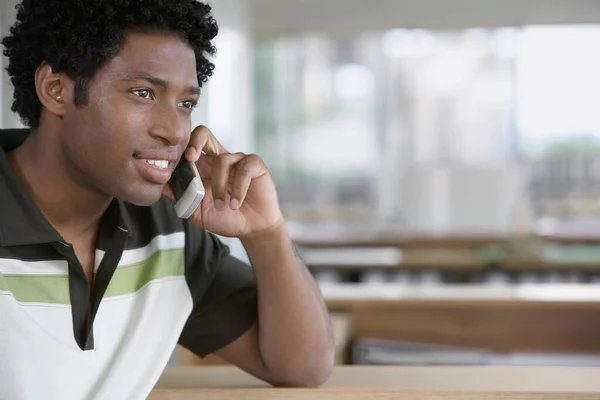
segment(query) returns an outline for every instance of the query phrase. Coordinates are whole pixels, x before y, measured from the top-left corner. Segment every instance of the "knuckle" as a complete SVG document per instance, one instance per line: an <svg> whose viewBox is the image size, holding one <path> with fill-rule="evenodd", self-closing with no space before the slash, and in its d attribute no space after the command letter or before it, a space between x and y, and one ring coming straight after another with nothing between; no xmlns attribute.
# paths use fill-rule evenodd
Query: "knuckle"
<svg viewBox="0 0 600 400"><path fill-rule="evenodd" d="M219 164L224 167L230 165L232 161L231 155L226 153L216 156L216 157Z"/></svg>
<svg viewBox="0 0 600 400"><path fill-rule="evenodd" d="M203 134L211 134L211 133L210 129L206 126L204 125L200 125L198 128L199 132Z"/></svg>
<svg viewBox="0 0 600 400"><path fill-rule="evenodd" d="M233 188L236 189L244 189L246 185L246 184L245 180L239 179L233 183Z"/></svg>
<svg viewBox="0 0 600 400"><path fill-rule="evenodd" d="M236 168L236 172L239 176L244 178L252 174L252 165L248 163L240 163Z"/></svg>
<svg viewBox="0 0 600 400"><path fill-rule="evenodd" d="M240 163L235 166L236 174L242 176L242 175L246 175L251 169L249 167L246 163Z"/></svg>
<svg viewBox="0 0 600 400"><path fill-rule="evenodd" d="M198 126L194 131L193 137L194 139L199 141L204 140L209 136L210 132L205 126Z"/></svg>
<svg viewBox="0 0 600 400"><path fill-rule="evenodd" d="M259 156L255 154L250 154L248 157L249 163L256 166L262 166L264 165L263 161L260 156Z"/></svg>

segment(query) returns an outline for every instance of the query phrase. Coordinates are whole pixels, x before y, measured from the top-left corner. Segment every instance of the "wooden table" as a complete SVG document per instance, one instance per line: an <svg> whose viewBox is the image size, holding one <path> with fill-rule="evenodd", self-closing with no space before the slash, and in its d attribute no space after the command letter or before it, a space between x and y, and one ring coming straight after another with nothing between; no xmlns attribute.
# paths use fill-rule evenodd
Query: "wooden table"
<svg viewBox="0 0 600 400"><path fill-rule="evenodd" d="M175 400L209 400L232 399L258 400L281 399L291 400L302 399L360 399L375 400L394 399L417 400L505 400L511 399L528 400L600 400L600 368L516 367L394 367L372 366L338 366L327 383L316 389L291 389L273 388L234 367L228 366L212 366L208 367L170 367L164 373L148 400L170 399Z"/></svg>

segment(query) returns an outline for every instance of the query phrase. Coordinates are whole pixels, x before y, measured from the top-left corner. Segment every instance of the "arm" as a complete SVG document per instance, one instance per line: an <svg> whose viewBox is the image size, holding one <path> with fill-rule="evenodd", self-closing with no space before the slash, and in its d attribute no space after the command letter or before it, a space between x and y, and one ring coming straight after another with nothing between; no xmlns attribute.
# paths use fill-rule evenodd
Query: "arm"
<svg viewBox="0 0 600 400"><path fill-rule="evenodd" d="M254 375L274 385L281 386L318 386L329 377L332 369L334 356L334 346L327 309L319 290L308 270L298 256L286 229L285 224L281 223L276 228L258 236L241 240L250 258L257 282L258 294L258 323L238 339L220 350L216 354Z"/></svg>
<svg viewBox="0 0 600 400"><path fill-rule="evenodd" d="M192 264L214 266L218 272L210 276L216 276L204 296L202 289L196 291L202 297L183 335L183 342L199 355L213 352L250 373L274 385L289 386L316 386L325 381L331 372L334 358L334 346L326 306L314 281L294 250L279 206L275 185L263 161L258 156L227 152L207 127L200 126L193 130L186 154L189 161L195 162L206 190L200 206L189 219L192 225L223 236L240 238L250 258L253 270L220 251L209 259L196 259ZM221 248L220 244L210 241L216 245L200 246L193 244L189 248ZM189 279L193 282L203 282L203 279Z"/></svg>

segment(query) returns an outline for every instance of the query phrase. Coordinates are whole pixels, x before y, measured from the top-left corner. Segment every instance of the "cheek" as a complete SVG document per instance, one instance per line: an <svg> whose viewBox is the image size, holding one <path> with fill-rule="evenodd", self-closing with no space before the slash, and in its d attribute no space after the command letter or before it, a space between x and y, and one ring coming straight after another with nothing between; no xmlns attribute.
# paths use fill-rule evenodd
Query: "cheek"
<svg viewBox="0 0 600 400"><path fill-rule="evenodd" d="M79 110L76 118L71 119L71 125L68 129L71 133L67 145L72 153L72 157L77 158L79 164L103 165L104 170L114 172L123 166L123 162L130 158L133 154L135 127L135 118L123 109L109 104L91 103L87 106Z"/></svg>
<svg viewBox="0 0 600 400"><path fill-rule="evenodd" d="M149 115L141 110L132 107L128 108L123 107L119 110L114 112L119 114L114 121L120 128L124 137L132 143L137 138L143 138L144 133L148 131Z"/></svg>
<svg viewBox="0 0 600 400"><path fill-rule="evenodd" d="M98 101L96 104L96 125L100 134L97 138L101 143L102 147L111 148L115 151L115 155L126 149L129 154L131 149L135 147L135 142L145 127L145 122L147 119L143 114L121 98L116 98L112 98L106 97L104 101Z"/></svg>
<svg viewBox="0 0 600 400"><path fill-rule="evenodd" d="M191 138L191 134L193 130L194 126L192 124L192 120L191 115L185 115L181 117L180 124L184 138L182 142L182 149L188 148L187 147Z"/></svg>

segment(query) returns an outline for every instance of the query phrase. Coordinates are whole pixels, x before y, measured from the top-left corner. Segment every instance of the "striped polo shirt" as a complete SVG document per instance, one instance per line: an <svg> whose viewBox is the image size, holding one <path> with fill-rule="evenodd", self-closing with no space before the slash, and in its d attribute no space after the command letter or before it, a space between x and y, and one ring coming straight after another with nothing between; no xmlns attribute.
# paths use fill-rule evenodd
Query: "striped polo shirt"
<svg viewBox="0 0 600 400"><path fill-rule="evenodd" d="M216 236L177 217L170 200L164 198L151 207L134 206L114 199L101 219L97 246L94 280L89 283L72 248L47 221L9 164L7 154L22 143L28 134L26 130L0 131L0 399L61 399L143 399L148 396L167 363L176 345L180 344L202 357L230 343L248 329L257 319L257 297L256 284L251 267L230 255L229 250Z"/></svg>

